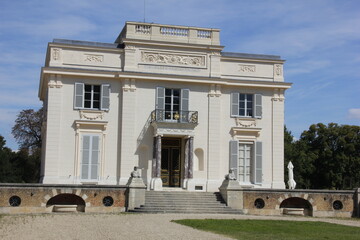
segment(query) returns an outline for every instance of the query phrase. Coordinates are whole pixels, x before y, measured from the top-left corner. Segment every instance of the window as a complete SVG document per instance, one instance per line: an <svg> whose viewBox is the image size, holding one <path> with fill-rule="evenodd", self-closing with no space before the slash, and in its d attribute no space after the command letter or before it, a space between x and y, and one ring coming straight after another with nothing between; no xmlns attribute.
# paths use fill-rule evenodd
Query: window
<svg viewBox="0 0 360 240"><path fill-rule="evenodd" d="M160 118L169 121L187 121L189 113L189 89L175 89L160 87L156 87L156 106L157 114L162 116L164 116Z"/></svg>
<svg viewBox="0 0 360 240"><path fill-rule="evenodd" d="M74 109L90 109L109 110L110 98L110 84L93 85L81 83L75 83Z"/></svg>
<svg viewBox="0 0 360 240"><path fill-rule="evenodd" d="M230 159L229 168L233 169L237 180L241 183L246 184L257 184L262 183L262 142L258 141L253 143L248 143L236 141L230 141Z"/></svg>
<svg viewBox="0 0 360 240"><path fill-rule="evenodd" d="M261 118L262 116L262 95L260 94L255 94L235 93L231 93L231 117L244 117Z"/></svg>
<svg viewBox="0 0 360 240"><path fill-rule="evenodd" d="M84 180L98 180L99 171L100 149L100 135L90 134L88 135L83 135L82 138L82 146L81 150L82 154L81 163L81 179Z"/></svg>

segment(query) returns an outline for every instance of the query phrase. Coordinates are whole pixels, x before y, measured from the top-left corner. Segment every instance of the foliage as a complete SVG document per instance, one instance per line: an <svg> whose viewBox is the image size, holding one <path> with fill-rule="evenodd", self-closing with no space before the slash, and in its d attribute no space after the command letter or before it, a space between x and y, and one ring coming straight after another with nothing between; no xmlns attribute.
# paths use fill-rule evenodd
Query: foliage
<svg viewBox="0 0 360 240"><path fill-rule="evenodd" d="M186 219L182 220L173 220L173 222L192 227L196 229L207 231L231 237L237 239L290 239L288 240L297 239L358 239L360 232L360 228L320 222L315 223L306 221L290 221L268 220L253 220L245 219L247 220L225 219L206 219L202 220L196 219Z"/></svg>
<svg viewBox="0 0 360 240"><path fill-rule="evenodd" d="M0 182L7 183L35 183L39 181L40 169L40 149L34 149L30 155L28 149L22 149L18 152L14 152L10 149L4 146L6 142L2 136L0 136Z"/></svg>
<svg viewBox="0 0 360 240"><path fill-rule="evenodd" d="M41 129L43 118L43 108L41 108L37 111L30 109L22 110L18 115L16 121L15 119L15 124L12 129L12 133L22 149L24 148L27 149L41 148Z"/></svg>
<svg viewBox="0 0 360 240"><path fill-rule="evenodd" d="M326 125L320 123L309 126L309 130L304 131L298 141L289 142L291 134L285 127L285 163L292 161L294 166L294 178L297 183L297 188L332 189L352 189L360 186L360 126L340 125L333 123Z"/></svg>

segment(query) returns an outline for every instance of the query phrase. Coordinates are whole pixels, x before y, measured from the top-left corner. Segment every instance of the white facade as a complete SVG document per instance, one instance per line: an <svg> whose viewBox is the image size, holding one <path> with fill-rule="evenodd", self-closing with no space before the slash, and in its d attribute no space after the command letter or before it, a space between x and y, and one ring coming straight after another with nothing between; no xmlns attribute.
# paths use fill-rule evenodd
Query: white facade
<svg viewBox="0 0 360 240"><path fill-rule="evenodd" d="M222 52L218 29L214 29L128 22L114 44L60 40L55 40L48 45L45 65L42 70L38 97L44 102L46 117L43 127L42 183L125 185L135 165L141 167L141 175L148 189L160 190L166 187L175 187L195 191L217 191L229 169L233 168L242 187L285 188L283 157L284 93L292 84L283 82L283 61L277 56Z"/></svg>

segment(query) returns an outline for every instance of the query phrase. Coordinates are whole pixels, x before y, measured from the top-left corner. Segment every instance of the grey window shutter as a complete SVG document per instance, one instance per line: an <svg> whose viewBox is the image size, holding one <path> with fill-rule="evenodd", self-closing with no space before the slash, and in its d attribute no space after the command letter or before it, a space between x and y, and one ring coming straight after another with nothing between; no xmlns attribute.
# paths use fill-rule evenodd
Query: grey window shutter
<svg viewBox="0 0 360 240"><path fill-rule="evenodd" d="M239 93L231 93L231 117L235 117L239 116Z"/></svg>
<svg viewBox="0 0 360 240"><path fill-rule="evenodd" d="M164 110L165 108L165 88L163 87L157 87L156 90L156 109L159 109Z"/></svg>
<svg viewBox="0 0 360 240"><path fill-rule="evenodd" d="M88 172L90 161L89 162L91 152L90 149L90 136L83 136L82 143L82 158L81 175L81 179L88 179L89 174Z"/></svg>
<svg viewBox="0 0 360 240"><path fill-rule="evenodd" d="M110 84L101 84L101 110L109 110L110 100Z"/></svg>
<svg viewBox="0 0 360 240"><path fill-rule="evenodd" d="M253 117L258 118L262 118L262 95L260 94L255 94L255 103L254 101L255 109L255 116Z"/></svg>
<svg viewBox="0 0 360 240"><path fill-rule="evenodd" d="M256 141L255 158L255 183L262 183L262 142L258 141L257 143Z"/></svg>
<svg viewBox="0 0 360 240"><path fill-rule="evenodd" d="M84 84L82 83L75 83L74 103L74 109L80 109L84 107Z"/></svg>
<svg viewBox="0 0 360 240"><path fill-rule="evenodd" d="M92 141L91 156L90 179L94 180L98 178L98 173L99 157L99 153L100 153L99 149L99 145L100 141L99 136L92 136Z"/></svg>
<svg viewBox="0 0 360 240"><path fill-rule="evenodd" d="M181 111L189 111L189 89L181 89Z"/></svg>
<svg viewBox="0 0 360 240"><path fill-rule="evenodd" d="M238 149L239 145L238 141L230 141L230 157L229 167L230 169L234 169L234 173L237 180L239 180L238 177L239 177L238 172Z"/></svg>

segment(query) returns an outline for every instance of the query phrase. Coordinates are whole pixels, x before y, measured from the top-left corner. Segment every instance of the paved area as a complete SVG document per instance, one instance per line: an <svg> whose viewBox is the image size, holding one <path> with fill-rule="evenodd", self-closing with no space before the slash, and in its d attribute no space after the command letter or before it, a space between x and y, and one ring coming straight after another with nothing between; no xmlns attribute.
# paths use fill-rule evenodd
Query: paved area
<svg viewBox="0 0 360 240"><path fill-rule="evenodd" d="M0 239L6 240L11 239L69 239L76 240L84 239L88 240L97 239L174 239L230 239L219 235L200 231L171 222L171 220L180 219L203 219L207 218L218 219L267 219L284 220L307 221L320 221L360 227L360 219L354 219L313 218L309 217L287 217L281 216L277 217L263 216L240 215L180 214L85 214L54 214L32 215L11 215L3 216L0 220Z"/></svg>

